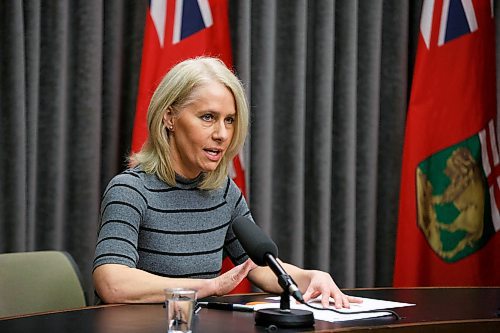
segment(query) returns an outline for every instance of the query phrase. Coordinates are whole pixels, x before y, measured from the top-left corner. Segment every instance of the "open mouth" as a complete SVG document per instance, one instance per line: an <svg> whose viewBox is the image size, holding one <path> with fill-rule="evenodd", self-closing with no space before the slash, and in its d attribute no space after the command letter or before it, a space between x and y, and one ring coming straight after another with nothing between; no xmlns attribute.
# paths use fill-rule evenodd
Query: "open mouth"
<svg viewBox="0 0 500 333"><path fill-rule="evenodd" d="M223 151L219 149L203 149L209 154L215 156L221 153Z"/></svg>
<svg viewBox="0 0 500 333"><path fill-rule="evenodd" d="M222 156L223 149L211 148L207 148L203 150L207 153L207 154L210 159L216 161Z"/></svg>

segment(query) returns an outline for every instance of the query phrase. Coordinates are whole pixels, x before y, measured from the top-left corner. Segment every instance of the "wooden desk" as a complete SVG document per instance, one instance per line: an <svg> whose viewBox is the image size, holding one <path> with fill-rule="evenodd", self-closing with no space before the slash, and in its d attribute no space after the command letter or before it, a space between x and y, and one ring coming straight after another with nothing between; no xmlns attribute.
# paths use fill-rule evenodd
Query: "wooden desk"
<svg viewBox="0 0 500 333"><path fill-rule="evenodd" d="M318 320L313 328L299 329L279 329L278 332L369 332L420 332L424 331L441 332L500 332L500 319L497 314L500 309L500 288L437 288L389 289L357 289L345 291L349 294L365 297L413 303L417 306L395 309L404 319L398 321L391 317L386 317L335 323L324 322ZM62 312L43 314L0 320L0 332L5 333L45 332L96 333L166 333L165 313L161 303L152 305L112 305L86 308ZM234 312L206 309L202 309L195 318L193 333L208 333L240 332L244 333L267 332L264 327L254 326L254 313ZM266 298L264 294L243 295L220 297L218 301L241 303Z"/></svg>

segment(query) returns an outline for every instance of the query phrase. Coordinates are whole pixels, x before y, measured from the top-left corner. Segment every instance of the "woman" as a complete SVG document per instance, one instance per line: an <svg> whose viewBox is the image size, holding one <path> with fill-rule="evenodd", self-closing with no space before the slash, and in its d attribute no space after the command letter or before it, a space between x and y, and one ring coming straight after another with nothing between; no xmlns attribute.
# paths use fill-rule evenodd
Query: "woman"
<svg viewBox="0 0 500 333"><path fill-rule="evenodd" d="M269 268L256 266L247 256L232 231L231 223L238 216L252 216L239 189L228 176L229 163L242 147L248 130L248 109L243 88L236 76L218 59L201 57L184 61L172 68L162 80L152 98L148 111L149 137L141 151L131 157L131 168L111 180L103 196L101 211L101 226L96 247L93 276L95 288L101 299L106 303L160 302L164 300L164 288L181 287L197 289L199 298L228 293L246 277L264 291L277 293L281 291L275 276ZM356 298L344 295L335 284L329 274L313 270L304 270L289 264L282 264L304 293L305 300L321 295L324 306L328 306L328 296L334 297L336 307L349 307L349 302L359 302ZM237 267L219 276L223 255L228 254Z"/></svg>

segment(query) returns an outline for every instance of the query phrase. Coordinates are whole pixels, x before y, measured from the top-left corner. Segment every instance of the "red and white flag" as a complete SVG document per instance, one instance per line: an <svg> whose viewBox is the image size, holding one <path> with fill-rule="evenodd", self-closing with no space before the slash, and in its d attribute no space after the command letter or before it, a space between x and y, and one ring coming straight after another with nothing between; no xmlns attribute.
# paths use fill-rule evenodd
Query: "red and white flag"
<svg viewBox="0 0 500 333"><path fill-rule="evenodd" d="M163 77L171 67L185 59L204 55L220 58L228 67L232 69L232 61L227 0L151 0L146 20L138 96L132 142L132 151L136 152L143 146L148 134L146 116L151 96ZM234 158L230 172L231 176L244 194L246 193L243 161L240 154ZM250 283L246 280L232 292L250 292ZM225 259L223 265L223 272L233 266L229 259Z"/></svg>
<svg viewBox="0 0 500 333"><path fill-rule="evenodd" d="M475 286L500 285L500 187L500 162L496 132L495 28L492 0L424 0L415 68L405 134L394 279L394 286Z"/></svg>

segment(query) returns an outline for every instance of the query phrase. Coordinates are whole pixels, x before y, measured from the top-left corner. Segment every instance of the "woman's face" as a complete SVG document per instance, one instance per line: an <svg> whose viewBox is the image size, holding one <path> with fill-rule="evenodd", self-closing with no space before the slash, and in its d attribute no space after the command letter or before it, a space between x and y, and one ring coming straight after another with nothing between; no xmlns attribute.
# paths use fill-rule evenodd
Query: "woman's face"
<svg viewBox="0 0 500 333"><path fill-rule="evenodd" d="M192 98L194 102L180 110L179 114L175 117L169 110L164 116L164 123L168 128L172 128L170 136L170 143L174 170L180 175L189 179L195 178L202 172L215 171L233 138L236 115L235 100L230 90L219 82L210 82L197 88L193 93Z"/></svg>

